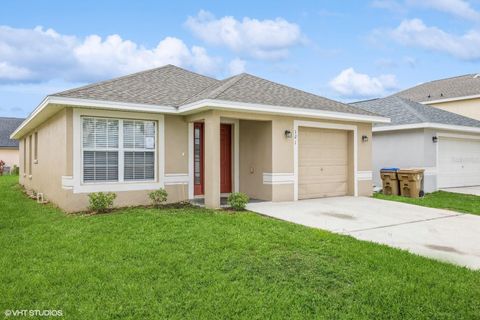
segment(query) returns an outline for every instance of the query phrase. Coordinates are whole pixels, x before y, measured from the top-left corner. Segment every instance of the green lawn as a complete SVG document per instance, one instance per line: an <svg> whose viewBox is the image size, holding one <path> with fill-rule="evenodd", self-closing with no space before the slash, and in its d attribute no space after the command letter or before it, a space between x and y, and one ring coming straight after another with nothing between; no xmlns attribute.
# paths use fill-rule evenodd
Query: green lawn
<svg viewBox="0 0 480 320"><path fill-rule="evenodd" d="M89 216L67 215L51 206L39 205L23 196L13 177L2 177L0 181L0 313L7 309L62 309L65 319L147 319L151 318L202 319L242 318L247 319L285 318L398 319L478 319L480 315L480 273L416 256L402 251L248 213L237 214L199 209L127 209L104 215Z"/></svg>
<svg viewBox="0 0 480 320"><path fill-rule="evenodd" d="M480 215L480 196L453 193L441 191L438 191L433 193L427 194L422 198L410 198L398 196L389 196L378 193L374 194L375 199L376 198L401 202L435 208L446 209L466 213Z"/></svg>

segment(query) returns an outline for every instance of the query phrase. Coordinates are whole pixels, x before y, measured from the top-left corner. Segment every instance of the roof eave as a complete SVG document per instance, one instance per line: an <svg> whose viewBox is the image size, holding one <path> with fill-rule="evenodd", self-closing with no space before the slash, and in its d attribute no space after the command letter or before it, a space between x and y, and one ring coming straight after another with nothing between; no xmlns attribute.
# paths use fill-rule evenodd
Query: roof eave
<svg viewBox="0 0 480 320"><path fill-rule="evenodd" d="M212 109L239 111L246 111L260 113L277 114L282 115L301 116L323 118L335 120L339 120L363 122L374 123L390 123L390 119L385 117L379 116L364 115L360 114L329 111L325 110L282 106L259 104L212 99L205 99L196 102L181 106L177 109L180 114L187 114L195 112L199 110Z"/></svg>
<svg viewBox="0 0 480 320"><path fill-rule="evenodd" d="M19 139L42 122L55 113L59 106L74 106L86 108L97 108L111 110L130 111L154 113L179 114L187 114L207 109L216 109L236 111L244 111L284 115L301 116L331 119L336 120L352 121L374 123L389 123L390 119L385 117L348 113L328 111L324 110L292 107L278 106L207 99L185 105L179 107L132 103L84 99L54 96L47 96L10 136L11 139Z"/></svg>
<svg viewBox="0 0 480 320"><path fill-rule="evenodd" d="M372 132L383 132L396 131L418 129L434 129L456 131L467 132L480 134L480 127L475 127L455 125L435 123L425 122L426 123L405 124L401 125L381 126L377 126L372 128Z"/></svg>
<svg viewBox="0 0 480 320"><path fill-rule="evenodd" d="M475 95L463 96L448 98L433 100L422 101L419 103L426 104L433 104L451 102L458 101L475 99L479 99L480 98L480 94Z"/></svg>

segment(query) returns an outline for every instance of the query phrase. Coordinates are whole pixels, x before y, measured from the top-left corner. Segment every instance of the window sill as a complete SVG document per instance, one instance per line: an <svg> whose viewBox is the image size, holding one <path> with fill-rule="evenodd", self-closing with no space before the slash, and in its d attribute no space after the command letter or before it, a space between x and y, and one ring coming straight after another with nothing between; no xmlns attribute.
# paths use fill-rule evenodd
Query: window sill
<svg viewBox="0 0 480 320"><path fill-rule="evenodd" d="M154 181L144 181L140 182L137 181L133 182L127 182L93 183L86 183L75 185L74 183L73 189L73 193L79 193L102 192L118 192L131 191L154 190L163 187L163 183Z"/></svg>

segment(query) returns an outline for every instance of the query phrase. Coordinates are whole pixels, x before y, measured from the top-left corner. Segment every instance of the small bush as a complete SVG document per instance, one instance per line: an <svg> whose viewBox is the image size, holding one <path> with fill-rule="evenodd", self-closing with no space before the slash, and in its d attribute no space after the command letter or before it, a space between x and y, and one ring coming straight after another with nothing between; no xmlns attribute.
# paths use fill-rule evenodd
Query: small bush
<svg viewBox="0 0 480 320"><path fill-rule="evenodd" d="M230 194L227 200L227 202L231 208L232 208L237 211L240 211L245 209L248 202L249 202L249 198L246 194L239 192L235 192Z"/></svg>
<svg viewBox="0 0 480 320"><path fill-rule="evenodd" d="M10 174L13 175L17 175L18 177L19 173L19 167L17 165L13 165L12 169Z"/></svg>
<svg viewBox="0 0 480 320"><path fill-rule="evenodd" d="M6 163L2 160L0 160L0 176L2 176L4 172L5 164Z"/></svg>
<svg viewBox="0 0 480 320"><path fill-rule="evenodd" d="M159 189L149 193L149 197L155 207L158 207L165 203L167 200L168 194L166 190L162 188Z"/></svg>
<svg viewBox="0 0 480 320"><path fill-rule="evenodd" d="M101 192L97 192L99 193L90 193L89 196L89 204L90 202L89 209L92 211L98 213L102 213L107 211L113 207L113 202L116 197L116 194L112 192L105 193Z"/></svg>

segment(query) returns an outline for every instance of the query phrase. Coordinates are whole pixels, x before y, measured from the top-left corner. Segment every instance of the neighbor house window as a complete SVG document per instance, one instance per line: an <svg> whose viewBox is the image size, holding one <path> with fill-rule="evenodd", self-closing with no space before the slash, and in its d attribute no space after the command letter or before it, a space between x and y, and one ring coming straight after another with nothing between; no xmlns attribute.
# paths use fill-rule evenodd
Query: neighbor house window
<svg viewBox="0 0 480 320"><path fill-rule="evenodd" d="M83 148L83 182L113 182L154 180L155 174L155 147L156 143L155 136L155 121L145 121L101 118L93 117L82 117L82 122L83 138L82 142Z"/></svg>

